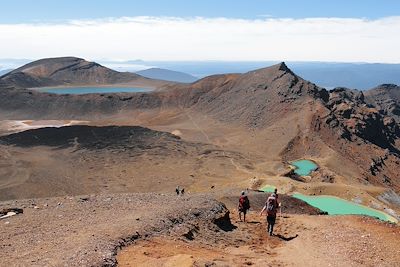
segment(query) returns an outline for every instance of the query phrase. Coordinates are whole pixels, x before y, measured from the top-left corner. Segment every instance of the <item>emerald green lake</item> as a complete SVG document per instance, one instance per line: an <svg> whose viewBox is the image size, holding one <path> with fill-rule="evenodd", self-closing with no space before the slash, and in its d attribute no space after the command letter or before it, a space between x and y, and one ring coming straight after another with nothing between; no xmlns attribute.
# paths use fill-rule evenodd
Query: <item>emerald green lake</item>
<svg viewBox="0 0 400 267"><path fill-rule="evenodd" d="M267 185L265 186L260 189L261 191L270 193L274 192L274 191L276 187L275 186Z"/></svg>
<svg viewBox="0 0 400 267"><path fill-rule="evenodd" d="M66 87L64 88L45 88L37 89L37 91L49 93L60 94L80 94L101 93L117 93L128 92L126 93L133 92L149 92L153 90L144 88L128 87Z"/></svg>
<svg viewBox="0 0 400 267"><path fill-rule="evenodd" d="M318 168L318 164L317 166L313 161L307 160L299 160L291 162L291 165L295 166L295 168L296 168L294 172L299 175L302 176L306 176L310 174L310 173Z"/></svg>
<svg viewBox="0 0 400 267"><path fill-rule="evenodd" d="M306 202L312 206L316 207L323 211L328 212L329 215L365 215L378 218L381 220L397 223L397 220L391 216L383 212L364 206L342 199L336 197L330 196L308 196L298 193L297 193L292 196Z"/></svg>

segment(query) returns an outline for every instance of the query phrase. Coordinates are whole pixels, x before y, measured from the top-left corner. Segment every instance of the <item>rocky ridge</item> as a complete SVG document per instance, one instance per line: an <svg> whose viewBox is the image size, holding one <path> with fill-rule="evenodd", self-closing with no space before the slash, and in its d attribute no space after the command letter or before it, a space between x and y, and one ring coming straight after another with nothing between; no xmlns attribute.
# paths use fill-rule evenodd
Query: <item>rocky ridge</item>
<svg viewBox="0 0 400 267"><path fill-rule="evenodd" d="M365 96L366 102L375 106L379 109L381 113L390 116L395 119L397 123L400 123L400 87L396 85L392 84L383 84L375 88L365 91Z"/></svg>

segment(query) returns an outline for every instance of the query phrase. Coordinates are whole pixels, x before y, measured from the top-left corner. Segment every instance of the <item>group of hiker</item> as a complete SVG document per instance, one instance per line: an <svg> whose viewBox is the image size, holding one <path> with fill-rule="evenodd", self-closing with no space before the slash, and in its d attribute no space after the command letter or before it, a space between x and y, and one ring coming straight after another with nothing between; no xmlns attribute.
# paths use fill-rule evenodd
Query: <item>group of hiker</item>
<svg viewBox="0 0 400 267"><path fill-rule="evenodd" d="M267 220L267 230L270 236L274 235L273 234L273 229L276 221L277 211L280 205L278 201L278 196L277 189L275 189L274 192L267 199L264 206L260 212L260 217L265 211L267 216L266 218ZM248 197L245 192L246 191L242 191L239 200L238 208L239 216L240 221L242 221L242 217L241 216L243 212L243 217L244 223L246 220L246 214L247 212L250 208L250 202Z"/></svg>
<svg viewBox="0 0 400 267"><path fill-rule="evenodd" d="M273 193L268 197L262 209L259 213L261 217L265 211L267 216L266 218L267 222L267 230L270 236L274 235L273 234L273 230L276 220L277 212L280 205L278 201L278 195L276 188ZM239 218L241 222L243 213L243 221L246 222L246 214L250 208L250 202L248 197L245 191L242 191L239 200L238 208ZM183 196L185 192L184 188L177 186L175 191L178 196Z"/></svg>

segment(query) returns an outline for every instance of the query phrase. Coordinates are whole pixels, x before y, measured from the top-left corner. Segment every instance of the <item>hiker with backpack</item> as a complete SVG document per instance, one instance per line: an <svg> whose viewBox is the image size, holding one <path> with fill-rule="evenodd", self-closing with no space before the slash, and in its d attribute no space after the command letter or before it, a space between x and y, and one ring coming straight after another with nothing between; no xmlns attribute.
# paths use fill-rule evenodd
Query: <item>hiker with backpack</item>
<svg viewBox="0 0 400 267"><path fill-rule="evenodd" d="M245 223L246 219L246 214L247 212L250 208L250 202L247 196L246 196L244 191L242 191L239 200L238 209L239 217L240 221L242 221L241 217L241 213L243 213L244 221Z"/></svg>
<svg viewBox="0 0 400 267"><path fill-rule="evenodd" d="M273 234L273 228L276 220L276 216L279 205L277 200L277 196L274 192L267 200L264 207L263 208L260 213L260 217L262 215L265 210L267 214L267 221L268 227L267 225L267 230L270 236L274 235Z"/></svg>

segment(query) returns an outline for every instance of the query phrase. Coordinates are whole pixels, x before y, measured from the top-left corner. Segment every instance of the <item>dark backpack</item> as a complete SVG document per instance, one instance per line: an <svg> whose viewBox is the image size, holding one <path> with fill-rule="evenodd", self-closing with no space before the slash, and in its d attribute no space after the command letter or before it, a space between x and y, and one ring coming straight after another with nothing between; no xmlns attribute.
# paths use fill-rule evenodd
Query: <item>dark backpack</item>
<svg viewBox="0 0 400 267"><path fill-rule="evenodd" d="M239 200L239 204L242 209L247 210L251 207L250 206L249 200L247 196L241 196Z"/></svg>
<svg viewBox="0 0 400 267"><path fill-rule="evenodd" d="M270 196L267 200L266 206L266 210L268 215L275 215L277 210L277 208L276 197L272 196Z"/></svg>

